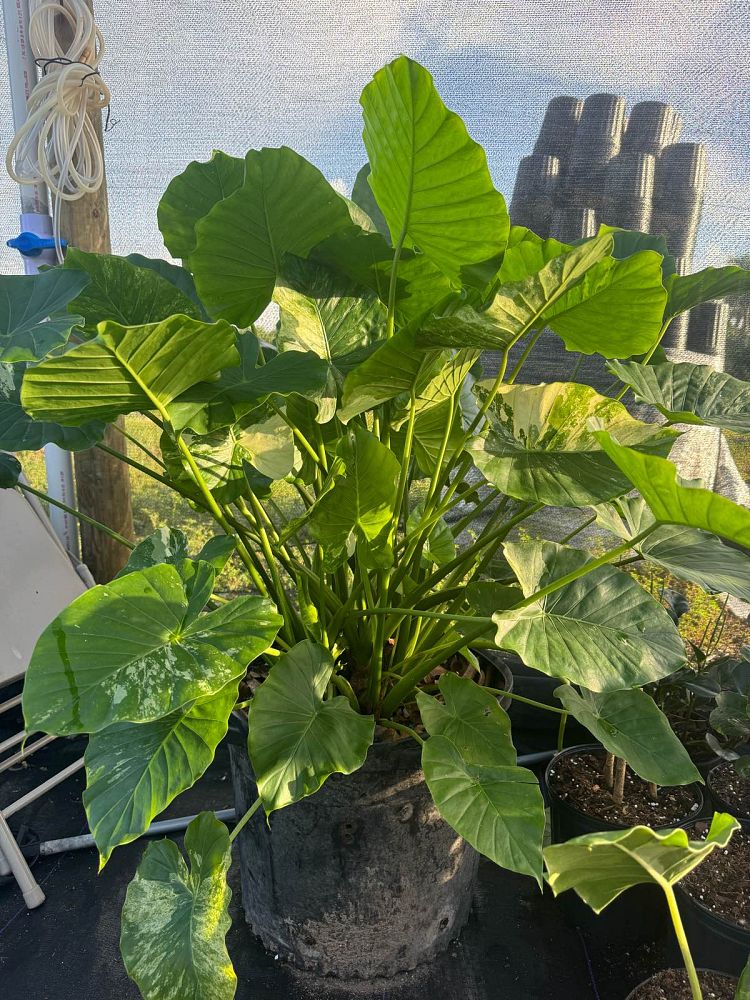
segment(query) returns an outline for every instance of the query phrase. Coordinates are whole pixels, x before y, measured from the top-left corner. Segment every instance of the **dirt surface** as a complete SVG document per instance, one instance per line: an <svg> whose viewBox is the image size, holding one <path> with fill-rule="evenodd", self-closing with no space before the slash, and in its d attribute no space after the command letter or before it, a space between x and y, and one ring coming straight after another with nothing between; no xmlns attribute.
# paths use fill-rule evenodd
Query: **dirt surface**
<svg viewBox="0 0 750 1000"><path fill-rule="evenodd" d="M627 1000L693 1000L686 972L672 969L660 973L636 989ZM734 1000L736 981L720 974L711 972L700 972L699 977L705 1000Z"/></svg>
<svg viewBox="0 0 750 1000"><path fill-rule="evenodd" d="M738 818L750 818L750 779L745 778L738 775L732 762L727 761L719 765L711 771L710 780L710 788L731 807L731 814Z"/></svg>
<svg viewBox="0 0 750 1000"><path fill-rule="evenodd" d="M693 898L724 919L750 930L750 834L736 831L726 849L716 849L702 864L683 879L680 884ZM708 829L708 822L696 823L690 832L691 837L705 837Z"/></svg>
<svg viewBox="0 0 750 1000"><path fill-rule="evenodd" d="M640 824L656 827L678 824L697 812L699 804L691 786L658 788L656 799L651 793L649 785L628 769L626 777L623 801L621 805L616 804L602 777L605 753L583 752L560 758L549 772L551 786L556 796L587 815L616 825L629 826Z"/></svg>

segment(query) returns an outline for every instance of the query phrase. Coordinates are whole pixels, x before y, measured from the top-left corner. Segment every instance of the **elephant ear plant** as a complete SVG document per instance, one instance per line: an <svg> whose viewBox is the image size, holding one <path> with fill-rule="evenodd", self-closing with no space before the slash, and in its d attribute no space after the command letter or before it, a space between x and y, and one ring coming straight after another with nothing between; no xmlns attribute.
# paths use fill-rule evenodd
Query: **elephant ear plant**
<svg viewBox="0 0 750 1000"><path fill-rule="evenodd" d="M670 273L649 237L609 231L573 247L512 226L481 149L442 102L427 71L403 56L379 71L361 94L369 171L357 180L358 205L340 196L313 165L285 146L193 163L168 186L158 211L166 246L184 267L136 256L121 259L72 251L53 277L3 278L12 309L0 337L6 363L0 389L0 447L12 452L53 441L72 450L100 440L104 424L139 411L159 427L161 448L150 465L120 456L214 517L218 535L200 554L166 526L135 549L123 574L81 596L50 624L35 649L25 685L24 710L29 731L87 735L85 809L104 865L115 848L141 836L153 818L206 770L236 705L249 701L249 753L260 796L232 832L207 812L190 824L182 851L167 841L149 845L127 894L121 936L125 965L147 1000L232 997L236 980L225 947L230 843L257 808L272 813L315 793L332 773L351 774L363 764L376 733L419 740L425 778L440 814L470 845L500 865L542 881L544 808L536 778L519 765L499 693L466 676L471 647L504 648L563 684L565 710L578 712L608 747L656 782L695 780L667 723L641 688L682 668L684 646L669 613L618 564L651 556L653 540L677 531L670 553L674 573L693 556L696 538L713 554L746 560L718 539L750 545L750 512L679 476L667 457L678 431L632 418L623 404L582 384L521 385L517 379L543 328L551 328L572 352L602 355L640 396L658 395L671 423L750 419L750 385L731 391L732 408L711 406L711 374L661 361L658 345L673 317L698 302L747 289L748 273L734 267L682 278ZM580 525L635 487L644 499L639 525L596 556L568 544L537 537L543 508L581 508ZM216 592L216 577L231 549L247 571L247 595L228 600ZM1 458L0 485L28 489L13 458ZM276 330L261 334L255 323L272 301L280 308ZM500 354L497 373L481 378L480 355L487 348ZM40 332L26 304L38 298L52 317ZM251 662L264 679L252 698L241 684Z"/></svg>
<svg viewBox="0 0 750 1000"><path fill-rule="evenodd" d="M633 886L646 884L657 885L664 893L687 974L692 1000L703 1000L704 996L685 932L673 887L716 850L725 848L740 825L731 815L716 813L705 840L691 841L685 829L679 829L656 832L647 827L641 826L626 830L588 834L558 845L547 846L544 851L548 882L555 895L572 888L598 915L622 893ZM741 977L735 995L735 1000L748 1000L750 996L750 961Z"/></svg>

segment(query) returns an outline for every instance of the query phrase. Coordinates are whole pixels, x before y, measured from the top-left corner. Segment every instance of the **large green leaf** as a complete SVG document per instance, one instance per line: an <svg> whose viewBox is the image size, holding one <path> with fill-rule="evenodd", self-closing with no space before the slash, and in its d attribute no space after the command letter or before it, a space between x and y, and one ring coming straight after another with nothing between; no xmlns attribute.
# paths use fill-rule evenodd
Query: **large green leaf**
<svg viewBox="0 0 750 1000"><path fill-rule="evenodd" d="M195 304L198 310L198 317L210 322L210 318L203 307L198 297L193 278L189 271L181 266L173 264L161 258L150 258L137 253L130 253L125 259L137 267L151 270L155 272L171 284Z"/></svg>
<svg viewBox="0 0 750 1000"><path fill-rule="evenodd" d="M318 405L325 395L329 379L329 368L326 362L311 352L289 351L274 355L264 364L259 363L259 340L249 332L236 337L241 364L223 370L218 378L207 382L201 382L190 388L169 406L170 419L176 430L189 427L197 433L206 434L237 422L270 395L288 396L296 393L312 400Z"/></svg>
<svg viewBox="0 0 750 1000"><path fill-rule="evenodd" d="M632 362L612 361L608 367L617 378L631 386L637 399L653 405L673 422L717 426L743 433L750 432L750 382L742 381L708 366L668 362L657 365L643 365Z"/></svg>
<svg viewBox="0 0 750 1000"><path fill-rule="evenodd" d="M224 321L207 324L179 314L154 325L127 327L108 322L100 324L98 338L79 345L62 356L48 359L26 372L21 396L23 408L34 418L76 426L98 419L109 421L120 415L139 410L162 409L192 386L239 362L234 329Z"/></svg>
<svg viewBox="0 0 750 1000"><path fill-rule="evenodd" d="M312 535L323 547L325 564L332 567L340 564L354 545L364 545L371 557L386 565L392 560L389 532L395 505L400 466L394 454L371 433L360 427L356 427L340 440L337 452L338 474L331 489L320 498L308 512L308 523Z"/></svg>
<svg viewBox="0 0 750 1000"><path fill-rule="evenodd" d="M430 530L426 537L422 537L422 564L426 566L435 565L443 565L451 561L456 556L456 543L452 532L446 521L441 516ZM407 519L406 530L407 537L417 532L424 515L424 502L419 502L410 512Z"/></svg>
<svg viewBox="0 0 750 1000"><path fill-rule="evenodd" d="M594 569L528 606L514 610L498 610L492 617L497 627L496 642L499 647L515 651L526 664L545 673L599 692L643 685L669 675L685 664L685 651L679 632L666 610L629 575L611 565L605 565ZM588 553L548 541L505 543L504 552L520 583L526 598L570 573L579 571L590 559Z"/></svg>
<svg viewBox="0 0 750 1000"><path fill-rule="evenodd" d="M194 248L196 243L195 228L197 221L205 216L217 202L223 200L241 186L245 175L245 159L230 156L214 149L210 160L206 162L193 161L171 181L160 201L157 214L158 225L170 254L176 258L187 258Z"/></svg>
<svg viewBox="0 0 750 1000"><path fill-rule="evenodd" d="M202 436L186 432L181 435L200 471L205 484L220 503L230 503L248 491L244 465L249 462L262 475L272 480L285 478L299 461L292 431L282 416L260 407L239 423ZM200 494L188 464L167 433L161 437L161 452L170 479L184 492L199 498Z"/></svg>
<svg viewBox="0 0 750 1000"><path fill-rule="evenodd" d="M706 840L690 841L684 829L658 832L642 825L631 829L589 834L575 838L563 844L549 845L544 851L548 882L555 895L572 888L598 914L625 890L640 884L656 884L662 887L675 885L716 849L725 847L739 824L732 816L718 813L714 817Z"/></svg>
<svg viewBox="0 0 750 1000"><path fill-rule="evenodd" d="M643 557L667 569L671 574L697 584L704 590L714 593L726 593L750 603L750 558L743 552L725 544L714 535L696 528L667 524L659 526L635 547ZM626 540L635 537L653 523L653 517L641 497L619 499L615 504L597 506L596 513L599 524Z"/></svg>
<svg viewBox="0 0 750 1000"><path fill-rule="evenodd" d="M385 308L376 295L334 274L329 270L311 262L296 261L293 268L287 267L274 292L274 301L280 306L280 325L274 336L274 342L281 351L290 350L310 352L325 360L333 367L349 367L348 358L385 337Z"/></svg>
<svg viewBox="0 0 750 1000"><path fill-rule="evenodd" d="M74 451L91 447L104 436L105 424L96 420L74 428L48 421L36 421L29 416L21 405L21 389L26 369L26 363L11 365L0 363L0 448L12 451L36 450L51 442L66 450Z"/></svg>
<svg viewBox="0 0 750 1000"><path fill-rule="evenodd" d="M238 682L234 680L216 694L189 704L163 718L144 723L118 723L91 735L85 754L87 785L82 797L89 826L100 854L100 867L104 866L114 849L141 836L156 816L163 811L176 796L193 785L212 762L216 748L227 732L229 716L237 697Z"/></svg>
<svg viewBox="0 0 750 1000"><path fill-rule="evenodd" d="M570 251L572 247L553 238L543 239L525 227L512 226L507 247L498 274L498 279L501 284L515 283L538 272L552 259Z"/></svg>
<svg viewBox="0 0 750 1000"><path fill-rule="evenodd" d="M185 533L180 529L171 528L167 526L161 526L139 543L131 552L127 563L117 575L118 577L162 563L179 566L188 558L188 539Z"/></svg>
<svg viewBox="0 0 750 1000"><path fill-rule="evenodd" d="M365 163L357 173L352 190L352 201L363 210L372 222L375 228L386 240L390 240L390 234L387 223L375 199L369 182L370 170L370 163Z"/></svg>
<svg viewBox="0 0 750 1000"><path fill-rule="evenodd" d="M580 693L567 684L554 692L563 705L609 752L625 760L642 779L664 786L683 785L702 780L684 747L672 730L666 717L648 694L638 689L633 689L596 693L583 689Z"/></svg>
<svg viewBox="0 0 750 1000"><path fill-rule="evenodd" d="M286 253L306 258L311 249L338 230L352 226L346 203L329 184L317 168L288 147L249 152L246 157L244 182L235 192L216 204L196 225L196 245L189 258L199 296L212 315L230 320L240 326L249 326L269 305Z"/></svg>
<svg viewBox="0 0 750 1000"><path fill-rule="evenodd" d="M717 268L710 267L689 275L673 275L668 285L669 294L666 311L668 316L673 316L704 302L736 295L745 295L750 293L750 270L734 265Z"/></svg>
<svg viewBox="0 0 750 1000"><path fill-rule="evenodd" d="M595 434L603 448L641 494L658 523L683 525L704 530L746 547L750 546L750 511L743 507L701 486L699 481L685 480L678 476L676 467L667 460L620 445L605 430L596 430Z"/></svg>
<svg viewBox="0 0 750 1000"><path fill-rule="evenodd" d="M120 946L125 968L138 987L144 1000L233 1000L237 981L225 944L225 938L231 924L229 913L230 890L227 883L227 874L231 861L231 847L227 829L212 813L202 812L187 828L184 843L189 869L177 845L169 840L160 840L147 847L134 878L128 887L122 914Z"/></svg>
<svg viewBox="0 0 750 1000"><path fill-rule="evenodd" d="M326 649L306 639L277 660L253 697L250 708L248 748L261 799L267 815L316 792L330 775L336 773L348 774L357 770L364 762L374 734L374 718L357 714L344 696L338 696L325 700L324 696L334 670L334 663Z"/></svg>
<svg viewBox="0 0 750 1000"><path fill-rule="evenodd" d="M475 464L488 480L504 493L515 498L557 506L579 506L606 500L629 491L632 485L607 455L589 428L588 421L592 417L634 448L667 456L674 442L676 432L634 419L621 403L600 395L588 386L574 383L552 383L535 386L515 385L503 386L498 390L489 412L489 421L483 432L469 443L469 450ZM478 383L479 393L488 392L490 383Z"/></svg>
<svg viewBox="0 0 750 1000"><path fill-rule="evenodd" d="M243 674L248 663L270 646L282 622L270 600L254 597L240 597L207 614L199 614L211 594L214 576L213 567L189 562L180 567L163 564L137 571L86 591L57 616L40 636L32 655L24 688L23 705L27 728L58 734L96 732L116 722L150 722L164 716L201 697L212 695Z"/></svg>
<svg viewBox="0 0 750 1000"><path fill-rule="evenodd" d="M68 306L70 311L81 315L85 319L81 325L89 336L95 336L99 322L110 321L126 326L142 326L158 322L176 314L202 318L200 309L195 302L154 270L138 266L123 257L85 252L71 247L67 252L64 267L88 274L90 279L87 285Z"/></svg>
<svg viewBox="0 0 750 1000"><path fill-rule="evenodd" d="M532 771L512 764L506 765L469 763L454 742L444 735L431 735L424 745L422 753L422 766L430 793L442 817L475 849L501 866L534 877L541 884L542 856L541 852L545 823L544 804L537 778Z"/></svg>
<svg viewBox="0 0 750 1000"><path fill-rule="evenodd" d="M669 277L675 274L675 259L669 252L665 237L636 231L626 230L601 224L597 235L612 234L614 241L613 256L619 259L629 257L643 250L652 250L662 257L662 263L661 267L665 286L667 286Z"/></svg>
<svg viewBox="0 0 750 1000"><path fill-rule="evenodd" d="M52 350L65 344L74 325L81 319L67 312L66 306L79 294L89 281L88 275L80 271L54 268L35 275L0 275L0 362L34 361L42 359Z"/></svg>
<svg viewBox="0 0 750 1000"><path fill-rule="evenodd" d="M347 422L353 417L404 393L418 396L440 372L450 358L446 350L426 350L417 346L414 330L407 328L398 332L346 376L341 404L338 416L343 422Z"/></svg>
<svg viewBox="0 0 750 1000"><path fill-rule="evenodd" d="M322 264L337 274L345 276L359 286L367 288L375 292L383 303L387 302L393 254L393 250L380 233L370 231L353 222L349 226L340 228L312 249L308 258Z"/></svg>
<svg viewBox="0 0 750 1000"><path fill-rule="evenodd" d="M661 258L652 251L644 251L622 260L612 257L613 237L604 234L562 254L556 254L538 271L521 280L500 287L486 314L503 328L503 342L510 343L534 329L549 326L562 338L568 350L589 354L598 353L608 357L626 357L647 351L656 343L660 333L666 295L661 276Z"/></svg>
<svg viewBox="0 0 750 1000"><path fill-rule="evenodd" d="M295 266L285 268L285 275L277 284L273 298L280 308L280 321L273 340L280 351L311 352L323 360L329 368L326 388L319 394L319 422L326 422L334 416L345 373L372 352L373 346L385 337L386 308L374 293L355 285L348 279L339 277L319 264L291 258Z"/></svg>
<svg viewBox="0 0 750 1000"><path fill-rule="evenodd" d="M464 305L454 312L439 316L431 316L423 324L418 334L418 343L425 346L436 347L454 347L458 348L473 347L492 350L501 350L511 346L516 336L487 313L477 311L472 306Z"/></svg>
<svg viewBox="0 0 750 1000"><path fill-rule="evenodd" d="M22 473L22 467L16 458L12 455L0 451L0 489L5 489L12 488L16 486Z"/></svg>
<svg viewBox="0 0 750 1000"><path fill-rule="evenodd" d="M449 672L442 675L438 682L438 688L444 702L417 690L417 703L422 721L430 736L443 736L453 742L466 763L471 764L503 767L516 764L516 753L511 739L510 720L495 696L471 680Z"/></svg>
<svg viewBox="0 0 750 1000"><path fill-rule="evenodd" d="M483 149L470 138L461 119L444 106L428 71L403 55L378 71L361 95L365 126L363 136L371 167L369 182L395 241L417 248L446 273L457 275L463 266L482 262L504 250L509 230L509 221L503 198L494 188Z"/></svg>

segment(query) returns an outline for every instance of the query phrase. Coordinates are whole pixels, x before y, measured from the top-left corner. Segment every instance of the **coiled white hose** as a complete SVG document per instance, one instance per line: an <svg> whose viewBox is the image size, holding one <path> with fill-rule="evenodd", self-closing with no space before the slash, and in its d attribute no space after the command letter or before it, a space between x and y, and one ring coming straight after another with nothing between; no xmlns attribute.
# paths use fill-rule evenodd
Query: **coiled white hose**
<svg viewBox="0 0 750 1000"><path fill-rule="evenodd" d="M99 189L104 179L104 162L100 142L87 111L109 107L110 91L97 71L105 50L103 37L85 0L30 0L29 43L42 74L29 98L27 119L15 135L7 151L6 164L9 175L18 183L27 185L46 184L53 199L53 230L58 259L63 260L60 239L60 209L63 201L73 201ZM64 47L58 36L59 18L65 19L69 29L70 43Z"/></svg>

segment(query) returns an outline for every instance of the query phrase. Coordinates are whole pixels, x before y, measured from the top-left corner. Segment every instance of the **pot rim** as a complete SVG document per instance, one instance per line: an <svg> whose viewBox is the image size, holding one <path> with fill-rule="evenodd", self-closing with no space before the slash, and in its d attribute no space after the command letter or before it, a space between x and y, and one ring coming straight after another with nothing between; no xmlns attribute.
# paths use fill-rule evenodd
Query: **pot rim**
<svg viewBox="0 0 750 1000"><path fill-rule="evenodd" d="M647 985L659 976L662 972L673 971L674 967L660 970L638 984L634 988L628 995L626 1000L633 1000L635 994L642 986ZM718 970L702 967L697 969L698 974L707 973L714 973L737 983L737 978Z"/></svg>
<svg viewBox="0 0 750 1000"><path fill-rule="evenodd" d="M551 799L568 809L578 816L601 823L604 829L616 830L629 829L632 824L617 824L603 820L584 812L567 800L561 798L550 781L551 772L556 762L563 756L570 756L583 752L606 752L602 744L598 743L576 745L558 751L545 768L544 777L545 784ZM684 787L691 788L696 796L698 814L702 810L705 801L700 783L694 782ZM682 826L685 822L693 822L696 818L687 817L680 821L675 821L664 826L654 827L655 830L671 829Z"/></svg>

